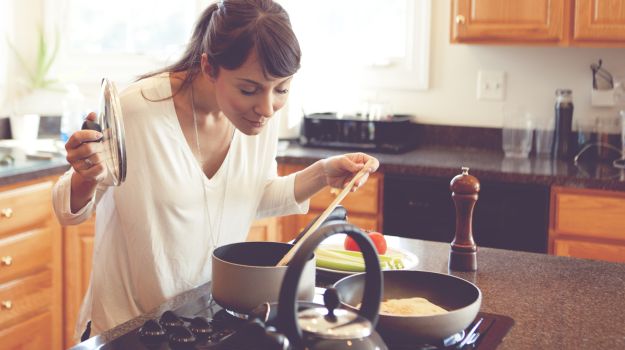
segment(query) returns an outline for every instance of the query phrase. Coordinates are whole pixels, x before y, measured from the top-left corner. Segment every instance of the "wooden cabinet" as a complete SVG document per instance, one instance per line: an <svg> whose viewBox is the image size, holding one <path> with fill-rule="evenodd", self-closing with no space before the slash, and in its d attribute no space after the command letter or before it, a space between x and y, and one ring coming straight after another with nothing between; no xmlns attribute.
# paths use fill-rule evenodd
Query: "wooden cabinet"
<svg viewBox="0 0 625 350"><path fill-rule="evenodd" d="M347 209L349 222L365 230L382 230L382 195L383 177L381 173L374 173L369 178L366 184L356 192L351 193L345 198L341 204ZM309 212L304 215L295 215L287 216L282 218L282 224L281 241L288 241L292 239L299 233L316 217L322 213L333 200L336 194L327 187L311 198ZM283 175L294 173L304 168L298 165L283 164L281 167Z"/></svg>
<svg viewBox="0 0 625 350"><path fill-rule="evenodd" d="M564 40L567 33L565 29L568 22L566 11L568 7L568 0L452 0L452 42L471 42L490 43L519 42L524 43L531 42L558 43Z"/></svg>
<svg viewBox="0 0 625 350"><path fill-rule="evenodd" d="M64 253L63 269L64 291L63 295L64 309L64 320L63 333L65 349L75 345L74 338L74 332L81 304L88 288L92 266L94 236L95 234L95 214L92 218L78 225L63 227L63 247Z"/></svg>
<svg viewBox="0 0 625 350"><path fill-rule="evenodd" d="M512 0L452 0L451 27L451 43L505 44L522 44L564 46L590 46L625 47L625 3L621 0L526 0L522 1Z"/></svg>
<svg viewBox="0 0 625 350"><path fill-rule="evenodd" d="M625 1L621 0L576 0L575 3L573 39L577 42L587 42L592 43L601 42L625 45Z"/></svg>
<svg viewBox="0 0 625 350"><path fill-rule="evenodd" d="M549 234L549 249L551 254L621 262L625 262L625 201L625 193L619 192L558 187L553 187L551 197L551 215Z"/></svg>
<svg viewBox="0 0 625 350"><path fill-rule="evenodd" d="M51 177L38 180L0 187L0 342L2 349L61 349L63 340L61 335L62 323L61 246L61 230L52 211L51 200L51 191L54 181Z"/></svg>
<svg viewBox="0 0 625 350"><path fill-rule="evenodd" d="M279 218L271 218L266 218L259 220L255 221L252 225L248 234L247 241L281 241L280 231L281 223Z"/></svg>

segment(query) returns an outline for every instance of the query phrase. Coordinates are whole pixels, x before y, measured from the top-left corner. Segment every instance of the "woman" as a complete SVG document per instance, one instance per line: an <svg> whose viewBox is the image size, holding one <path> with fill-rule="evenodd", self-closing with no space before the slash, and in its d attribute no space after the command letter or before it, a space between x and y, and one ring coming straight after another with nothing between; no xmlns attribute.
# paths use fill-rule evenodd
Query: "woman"
<svg viewBox="0 0 625 350"><path fill-rule="evenodd" d="M91 283L80 313L77 331L82 333L88 321L92 321L92 332L96 334L152 309L173 296L210 280L212 249L216 246L244 240L253 220L263 217L307 212L308 198L326 186L341 187L372 157L362 154L349 154L319 161L302 171L286 177L278 177L276 160L278 122L271 116L286 103L290 82L300 63L300 49L284 8L270 0L224 0L207 8L197 22L192 38L182 58L171 66L141 77L123 92L120 97L124 118L128 164L126 181L120 187L108 188L100 182L106 175L99 143L88 143L102 136L97 132L89 130L78 131L66 142L67 158L72 167L55 186L53 200L56 213L62 224L77 224L89 218L97 203L97 215ZM371 172L377 169L379 163L375 160Z"/></svg>

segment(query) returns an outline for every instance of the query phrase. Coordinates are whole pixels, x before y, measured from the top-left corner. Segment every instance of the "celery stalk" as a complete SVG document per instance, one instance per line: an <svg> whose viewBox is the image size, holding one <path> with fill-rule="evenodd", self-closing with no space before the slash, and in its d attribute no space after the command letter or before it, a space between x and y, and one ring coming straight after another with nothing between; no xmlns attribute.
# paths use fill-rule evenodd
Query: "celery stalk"
<svg viewBox="0 0 625 350"><path fill-rule="evenodd" d="M333 249L319 248L316 250L317 266L324 268L354 272L361 272L365 270L364 258L361 252ZM381 269L400 269L404 267L403 263L400 257L395 256L379 255Z"/></svg>

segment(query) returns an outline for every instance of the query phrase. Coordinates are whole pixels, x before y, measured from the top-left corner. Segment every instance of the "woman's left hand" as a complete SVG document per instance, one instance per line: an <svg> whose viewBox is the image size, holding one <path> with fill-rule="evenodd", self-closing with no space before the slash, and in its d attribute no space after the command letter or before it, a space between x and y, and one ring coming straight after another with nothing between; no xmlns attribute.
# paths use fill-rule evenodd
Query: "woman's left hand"
<svg viewBox="0 0 625 350"><path fill-rule="evenodd" d="M379 161L375 158L364 153L352 153L331 157L324 160L323 167L324 176L327 184L328 185L334 188L343 188L365 165L369 160L373 160L372 164L366 173L354 185L351 191L355 191L366 183L369 174L375 172L379 166Z"/></svg>

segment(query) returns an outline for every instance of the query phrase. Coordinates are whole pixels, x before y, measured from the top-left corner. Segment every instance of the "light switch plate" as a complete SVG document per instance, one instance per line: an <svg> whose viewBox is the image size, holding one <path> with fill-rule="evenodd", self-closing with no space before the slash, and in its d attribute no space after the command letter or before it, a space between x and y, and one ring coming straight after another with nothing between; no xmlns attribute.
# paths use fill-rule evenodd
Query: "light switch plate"
<svg viewBox="0 0 625 350"><path fill-rule="evenodd" d="M504 100L505 86L505 71L485 71L481 70L478 71L477 88L477 100Z"/></svg>

